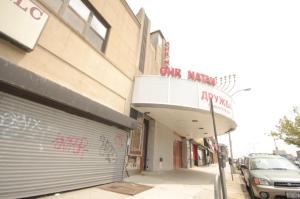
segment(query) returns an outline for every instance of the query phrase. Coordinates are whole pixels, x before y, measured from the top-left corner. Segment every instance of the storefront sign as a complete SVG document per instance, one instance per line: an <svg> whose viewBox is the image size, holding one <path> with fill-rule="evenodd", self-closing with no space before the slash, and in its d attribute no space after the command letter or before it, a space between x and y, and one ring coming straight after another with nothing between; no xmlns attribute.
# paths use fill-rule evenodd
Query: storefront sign
<svg viewBox="0 0 300 199"><path fill-rule="evenodd" d="M141 77L135 77L135 85L133 97L133 104L153 104L157 105L159 104L163 105L178 106L193 108L197 109L202 110L210 111L210 105L209 103L211 98L213 103L215 112L229 118L233 118L232 105L232 100L231 96L221 90L211 86L207 85L201 85L191 84L190 80L186 80L175 78L165 78L161 76L145 76ZM154 92L149 92L150 88Z"/></svg>
<svg viewBox="0 0 300 199"><path fill-rule="evenodd" d="M164 44L163 55L163 59L162 66L160 69L160 74L163 76L170 76L176 78L180 78L182 77L181 73L181 69L175 68L170 67L169 56L169 52L170 46L169 42L167 42ZM187 79L195 81L197 81L208 84L212 86L215 86L216 84L216 79L204 74L188 70Z"/></svg>
<svg viewBox="0 0 300 199"><path fill-rule="evenodd" d="M188 71L188 78L186 79L195 80L193 81L198 81L209 84L209 85L214 86L216 85L216 79L208 76L208 75L203 74L196 72L192 71Z"/></svg>
<svg viewBox="0 0 300 199"><path fill-rule="evenodd" d="M192 71L188 71L187 79L195 81L197 81L208 84L212 86L215 86L216 84L216 79L204 74ZM160 74L163 76L170 76L176 78L180 78L182 77L181 73L181 69L168 67L164 66L160 68Z"/></svg>
<svg viewBox="0 0 300 199"><path fill-rule="evenodd" d="M12 40L17 43L29 50L33 50L39 37L44 26L49 16L41 9L36 5L29 0L0 0L0 28L1 34Z"/></svg>
<svg viewBox="0 0 300 199"><path fill-rule="evenodd" d="M169 42L167 42L164 44L163 55L163 66L168 67L169 67Z"/></svg>
<svg viewBox="0 0 300 199"><path fill-rule="evenodd" d="M231 103L223 96L206 91L202 91L200 101L200 103L204 102L208 103L211 98L214 106L214 109L218 110L219 112L223 112L227 114L231 114L232 110Z"/></svg>

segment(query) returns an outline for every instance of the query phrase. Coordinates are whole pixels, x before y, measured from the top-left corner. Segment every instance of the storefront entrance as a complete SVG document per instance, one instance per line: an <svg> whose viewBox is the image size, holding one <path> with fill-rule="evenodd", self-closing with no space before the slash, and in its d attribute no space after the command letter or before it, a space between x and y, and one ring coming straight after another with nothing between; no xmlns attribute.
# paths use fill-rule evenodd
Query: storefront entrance
<svg viewBox="0 0 300 199"><path fill-rule="evenodd" d="M144 129L143 146L142 155L140 165L140 169L141 171L146 170L147 170L147 153L148 143L149 127L149 120L144 119Z"/></svg>
<svg viewBox="0 0 300 199"><path fill-rule="evenodd" d="M193 149L194 163L195 166L198 166L198 158L199 160L198 156L197 145L195 144L193 144Z"/></svg>
<svg viewBox="0 0 300 199"><path fill-rule="evenodd" d="M182 167L182 142L177 140L175 141L174 142L174 168L177 169Z"/></svg>

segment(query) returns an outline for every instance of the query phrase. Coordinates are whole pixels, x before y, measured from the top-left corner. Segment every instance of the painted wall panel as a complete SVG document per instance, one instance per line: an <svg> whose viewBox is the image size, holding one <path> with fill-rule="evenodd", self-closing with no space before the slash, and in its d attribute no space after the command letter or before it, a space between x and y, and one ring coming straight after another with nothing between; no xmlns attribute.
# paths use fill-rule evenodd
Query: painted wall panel
<svg viewBox="0 0 300 199"><path fill-rule="evenodd" d="M158 122L156 122L156 131L154 147L155 146L154 152L154 156L153 160L154 164L153 170L172 170L173 168L173 153L174 135L173 131L162 124ZM162 162L160 162L160 158L162 158Z"/></svg>

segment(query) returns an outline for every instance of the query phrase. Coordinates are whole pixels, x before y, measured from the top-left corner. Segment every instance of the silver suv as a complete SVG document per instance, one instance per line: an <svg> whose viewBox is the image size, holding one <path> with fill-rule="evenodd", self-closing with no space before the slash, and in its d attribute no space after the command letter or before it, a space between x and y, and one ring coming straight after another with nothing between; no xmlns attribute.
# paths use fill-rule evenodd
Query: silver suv
<svg viewBox="0 0 300 199"><path fill-rule="evenodd" d="M286 158L276 155L259 154L261 155L257 155L249 156L245 164L241 166L245 181L250 191L251 197L255 199L255 198L278 199L294 198L300 199L300 169L288 160Z"/></svg>

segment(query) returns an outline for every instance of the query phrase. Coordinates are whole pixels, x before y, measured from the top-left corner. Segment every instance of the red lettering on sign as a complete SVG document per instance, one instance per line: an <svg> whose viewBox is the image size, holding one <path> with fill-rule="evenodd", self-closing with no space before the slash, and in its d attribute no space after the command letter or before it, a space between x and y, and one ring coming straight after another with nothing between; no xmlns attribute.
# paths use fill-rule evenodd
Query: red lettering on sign
<svg viewBox="0 0 300 199"><path fill-rule="evenodd" d="M25 12L26 12L28 8L26 7L22 7L21 4L23 0L17 0L13 3L16 5L20 8Z"/></svg>
<svg viewBox="0 0 300 199"><path fill-rule="evenodd" d="M167 69L168 73L168 76L173 76L174 78L175 74L175 69L173 68L168 67L168 71Z"/></svg>
<svg viewBox="0 0 300 199"><path fill-rule="evenodd" d="M162 76L166 76L167 67L161 67L160 69L160 73Z"/></svg>
<svg viewBox="0 0 300 199"><path fill-rule="evenodd" d="M218 96L214 95L215 101L216 104L219 98Z"/></svg>
<svg viewBox="0 0 300 199"><path fill-rule="evenodd" d="M216 80L213 78L203 74L196 72L192 71L188 71L188 75L187 79L188 79L201 82L204 83L214 86L216 85Z"/></svg>
<svg viewBox="0 0 300 199"><path fill-rule="evenodd" d="M169 63L170 65L169 60L169 42L167 42L164 44L163 55L163 66L169 67Z"/></svg>
<svg viewBox="0 0 300 199"><path fill-rule="evenodd" d="M160 74L163 76L170 76L178 78L181 78L181 70L176 68L166 67L161 67L160 70Z"/></svg>
<svg viewBox="0 0 300 199"><path fill-rule="evenodd" d="M15 2L12 2L16 5L22 10L23 10L26 14L28 9L29 9L29 13L32 18L36 20L40 20L43 14L42 10L41 10L37 7L36 6L30 7L25 7L23 3L22 5L23 0L15 0Z"/></svg>
<svg viewBox="0 0 300 199"><path fill-rule="evenodd" d="M165 47L164 50L164 58L170 57L169 56L169 47Z"/></svg>
<svg viewBox="0 0 300 199"><path fill-rule="evenodd" d="M213 86L217 85L216 84L216 79L211 77L210 78L210 84Z"/></svg>
<svg viewBox="0 0 300 199"><path fill-rule="evenodd" d="M201 100L204 100L208 101L208 96L206 91L202 91L202 95Z"/></svg>
<svg viewBox="0 0 300 199"><path fill-rule="evenodd" d="M202 91L201 101L205 100L206 101L208 102L210 98L211 99L214 100L215 104L214 104L215 106L220 105L224 107L224 108L223 108L226 113L227 111L228 110L224 109L225 108L229 109L231 109L231 104L225 99L212 93L206 91Z"/></svg>
<svg viewBox="0 0 300 199"><path fill-rule="evenodd" d="M169 60L163 60L163 66L164 66L168 67L169 65Z"/></svg>
<svg viewBox="0 0 300 199"><path fill-rule="evenodd" d="M195 75L193 71L188 71L188 79L194 80L195 79Z"/></svg>
<svg viewBox="0 0 300 199"><path fill-rule="evenodd" d="M196 73L195 78L194 80L201 81L201 78L199 73Z"/></svg>
<svg viewBox="0 0 300 199"><path fill-rule="evenodd" d="M41 18L43 14L43 12L39 9L37 7L33 7L30 9L30 13L33 18L37 20L41 19Z"/></svg>
<svg viewBox="0 0 300 199"><path fill-rule="evenodd" d="M226 106L225 105L225 99L220 97L220 105Z"/></svg>
<svg viewBox="0 0 300 199"><path fill-rule="evenodd" d="M175 71L175 77L181 78L181 70L176 68Z"/></svg>

